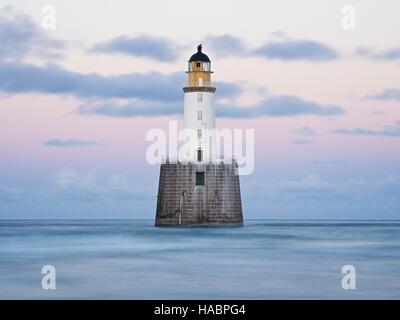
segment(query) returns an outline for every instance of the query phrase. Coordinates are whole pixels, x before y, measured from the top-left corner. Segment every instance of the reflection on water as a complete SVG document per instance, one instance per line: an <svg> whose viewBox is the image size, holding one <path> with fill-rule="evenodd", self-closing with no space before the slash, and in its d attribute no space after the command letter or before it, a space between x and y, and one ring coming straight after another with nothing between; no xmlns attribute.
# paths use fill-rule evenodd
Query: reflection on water
<svg viewBox="0 0 400 320"><path fill-rule="evenodd" d="M350 221L246 221L244 228L153 228L153 221L110 221L0 221L0 299L26 298L53 299L75 298L106 299L295 299L315 298L320 299L400 298L400 222ZM49 264L55 266L57 271L57 289L45 291L41 287L41 267ZM354 265L357 272L357 290L343 290L341 286L341 267L348 264Z"/></svg>

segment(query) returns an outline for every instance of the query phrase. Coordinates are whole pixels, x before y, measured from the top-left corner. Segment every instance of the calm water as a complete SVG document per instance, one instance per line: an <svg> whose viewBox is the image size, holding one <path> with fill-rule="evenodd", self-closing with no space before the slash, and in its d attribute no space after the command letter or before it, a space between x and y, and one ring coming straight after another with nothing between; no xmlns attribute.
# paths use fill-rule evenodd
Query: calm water
<svg viewBox="0 0 400 320"><path fill-rule="evenodd" d="M400 298L400 222L290 221L248 221L243 228L153 228L153 221L0 221L0 299L28 298L51 299L69 298L120 299L288 299L315 298L319 299ZM354 265L357 272L357 290L342 290L341 285L341 267L348 264ZM41 267L49 264L55 266L57 271L57 289L44 291L41 287Z"/></svg>

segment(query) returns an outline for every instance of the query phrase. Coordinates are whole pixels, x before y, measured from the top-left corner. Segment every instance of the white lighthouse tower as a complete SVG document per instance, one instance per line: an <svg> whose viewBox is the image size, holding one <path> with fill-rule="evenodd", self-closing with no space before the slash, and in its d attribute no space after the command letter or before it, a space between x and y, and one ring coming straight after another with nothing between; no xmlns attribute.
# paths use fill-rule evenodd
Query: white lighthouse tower
<svg viewBox="0 0 400 320"><path fill-rule="evenodd" d="M215 110L214 101L216 88L212 86L211 79L211 62L208 56L202 52L202 45L200 44L197 52L191 56L188 62L188 80L187 85L183 88L184 94L184 129L191 129L190 150L186 160L197 162L211 161L215 158Z"/></svg>

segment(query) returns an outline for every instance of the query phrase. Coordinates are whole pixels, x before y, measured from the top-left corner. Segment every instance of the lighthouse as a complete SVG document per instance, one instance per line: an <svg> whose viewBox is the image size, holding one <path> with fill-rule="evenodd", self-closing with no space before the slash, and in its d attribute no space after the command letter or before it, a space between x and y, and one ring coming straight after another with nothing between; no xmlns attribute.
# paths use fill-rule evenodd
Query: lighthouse
<svg viewBox="0 0 400 320"><path fill-rule="evenodd" d="M199 162L215 160L215 137L214 133L215 125L215 106L214 104L216 88L212 86L211 79L211 62L208 56L202 52L202 45L200 44L197 49L197 53L193 54L188 61L188 72L187 85L183 88L184 94L184 128L193 131L195 138L191 140L190 152L186 160L193 160Z"/></svg>
<svg viewBox="0 0 400 320"><path fill-rule="evenodd" d="M237 163L233 160L227 161L220 160L216 155L215 116L215 98L216 90L211 81L212 72L210 59L202 50L202 45L198 45L197 51L189 58L187 70L187 81L183 89L184 94L183 119L184 129L191 132L193 137L188 143L187 153L181 158L175 161L167 160L161 164L157 200L155 226L159 227L174 226L220 225L232 225L239 226L243 225L243 218L240 187Z"/></svg>

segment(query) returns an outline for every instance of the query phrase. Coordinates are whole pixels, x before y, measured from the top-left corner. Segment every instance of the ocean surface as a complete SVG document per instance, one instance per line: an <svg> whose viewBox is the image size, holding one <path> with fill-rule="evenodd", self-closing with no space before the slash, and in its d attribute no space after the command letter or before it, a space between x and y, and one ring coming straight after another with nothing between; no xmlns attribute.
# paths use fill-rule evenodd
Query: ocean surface
<svg viewBox="0 0 400 320"><path fill-rule="evenodd" d="M400 299L400 221L246 221L243 228L206 227L198 228L155 228L152 221L136 220L132 221L110 220L100 221L0 221L0 299L7 299L335 299ZM56 290L44 290L41 285L42 277L41 269L45 265L53 265L56 269ZM356 290L343 290L341 269L345 265L353 265L356 270Z"/></svg>

